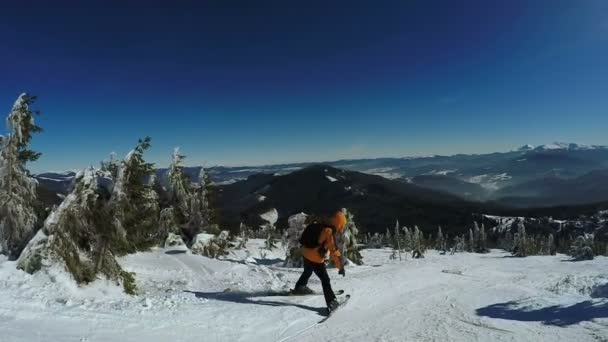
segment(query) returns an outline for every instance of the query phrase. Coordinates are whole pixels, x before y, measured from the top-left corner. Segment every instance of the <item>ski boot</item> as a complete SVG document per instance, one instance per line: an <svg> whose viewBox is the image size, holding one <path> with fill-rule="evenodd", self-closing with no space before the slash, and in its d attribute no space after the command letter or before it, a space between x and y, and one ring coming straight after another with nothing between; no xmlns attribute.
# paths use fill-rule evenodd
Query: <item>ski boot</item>
<svg viewBox="0 0 608 342"><path fill-rule="evenodd" d="M292 293L290 294L297 295L307 295L314 294L314 291L306 286L298 286L290 292Z"/></svg>

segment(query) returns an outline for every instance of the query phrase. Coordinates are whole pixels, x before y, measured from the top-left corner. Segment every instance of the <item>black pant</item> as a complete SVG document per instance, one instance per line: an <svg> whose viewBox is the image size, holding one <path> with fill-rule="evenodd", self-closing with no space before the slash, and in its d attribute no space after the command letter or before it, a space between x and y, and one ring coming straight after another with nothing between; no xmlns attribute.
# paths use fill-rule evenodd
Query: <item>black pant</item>
<svg viewBox="0 0 608 342"><path fill-rule="evenodd" d="M326 303L328 306L336 297L331 287L330 280L326 267L324 263L316 263L312 262L305 258L303 258L304 271L299 279L296 284L296 288L300 286L307 286L309 278L310 278L313 272L316 274L321 281L324 295Z"/></svg>

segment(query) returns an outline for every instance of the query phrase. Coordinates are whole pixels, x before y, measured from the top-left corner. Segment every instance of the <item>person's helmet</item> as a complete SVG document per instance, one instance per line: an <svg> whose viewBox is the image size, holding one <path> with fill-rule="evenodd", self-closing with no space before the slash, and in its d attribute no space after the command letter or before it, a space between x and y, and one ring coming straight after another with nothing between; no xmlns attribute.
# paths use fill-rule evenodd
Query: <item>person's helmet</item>
<svg viewBox="0 0 608 342"><path fill-rule="evenodd" d="M337 211L334 215L331 220L338 233L342 233L347 222L347 221L346 217L342 211Z"/></svg>

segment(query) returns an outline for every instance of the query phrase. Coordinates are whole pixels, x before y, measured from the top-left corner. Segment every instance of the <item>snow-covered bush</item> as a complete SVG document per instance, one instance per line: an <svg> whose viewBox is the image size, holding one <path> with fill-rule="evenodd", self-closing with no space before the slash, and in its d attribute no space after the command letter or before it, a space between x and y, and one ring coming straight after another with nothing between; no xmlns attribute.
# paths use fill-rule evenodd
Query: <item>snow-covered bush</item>
<svg viewBox="0 0 608 342"><path fill-rule="evenodd" d="M8 255L10 259L16 259L38 227L38 219L36 208L38 204L36 191L37 183L29 174L26 168L26 163L37 160L41 154L28 149L33 133L41 132L41 128L35 124L34 116L37 112L32 111L30 107L34 102L36 98L27 94L21 94L15 103L7 119L9 134L1 139L0 162L0 253Z"/></svg>
<svg viewBox="0 0 608 342"><path fill-rule="evenodd" d="M124 234L117 225L117 221L108 219L114 217L115 209L114 204L110 199L113 184L109 173L92 169L87 169L77 174L73 189L63 202L47 219L43 227L29 243L18 260L17 266L30 274L55 265L62 265L73 277L77 283L88 283L94 281L100 274L123 285L127 293L134 293L135 287L133 276L129 273L125 272L116 261L113 246L124 244Z"/></svg>
<svg viewBox="0 0 608 342"><path fill-rule="evenodd" d="M186 246L186 245L181 236L173 233L169 233L165 241L164 246L165 248Z"/></svg>
<svg viewBox="0 0 608 342"><path fill-rule="evenodd" d="M368 246L371 248L381 248L383 247L384 237L381 235L377 233L374 233L374 235L368 236Z"/></svg>
<svg viewBox="0 0 608 342"><path fill-rule="evenodd" d="M288 228L286 232L286 252L285 267L295 267L297 268L302 267L302 259L301 248L299 240L307 224L308 215L302 213L291 215L288 219Z"/></svg>
<svg viewBox="0 0 608 342"><path fill-rule="evenodd" d="M593 251L594 239L594 234L586 234L588 235L578 236L572 245L570 249L570 254L574 260L580 261L583 260L593 260L595 256Z"/></svg>
<svg viewBox="0 0 608 342"><path fill-rule="evenodd" d="M195 238L190 248L192 253L204 256L211 258L217 258L223 256L227 254L230 247L230 236L228 231L223 231L218 235L204 233L198 234Z"/></svg>
<svg viewBox="0 0 608 342"><path fill-rule="evenodd" d="M458 252L464 252L466 249L466 240L464 235L460 236L456 236L454 239L454 244L451 250L451 254L453 255Z"/></svg>

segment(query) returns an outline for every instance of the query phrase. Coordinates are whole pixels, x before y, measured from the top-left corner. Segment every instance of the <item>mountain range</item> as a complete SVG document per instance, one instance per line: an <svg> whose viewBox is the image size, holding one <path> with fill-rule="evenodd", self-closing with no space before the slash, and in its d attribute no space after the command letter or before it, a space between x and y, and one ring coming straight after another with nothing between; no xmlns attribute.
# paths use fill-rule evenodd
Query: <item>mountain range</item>
<svg viewBox="0 0 608 342"><path fill-rule="evenodd" d="M541 146L526 145L513 151L484 154L461 154L450 156L433 156L344 160L319 163L302 163L247 167L229 167L219 166L205 169L221 193L220 200L223 219L231 225L243 220L254 224L258 223L260 211L275 207L280 213L280 220L293 211L304 210L318 211L338 204L355 208L366 217L374 217L375 221L365 222L378 230L398 218L412 222L447 225L462 222L463 218L456 218L458 212L502 208L532 208L562 206L579 206L608 200L608 147L582 145L570 143L555 143ZM44 197L67 193L74 173L43 173L35 176L44 189ZM187 167L185 172L196 182L202 167ZM167 169L157 169L157 176L164 179Z"/></svg>

